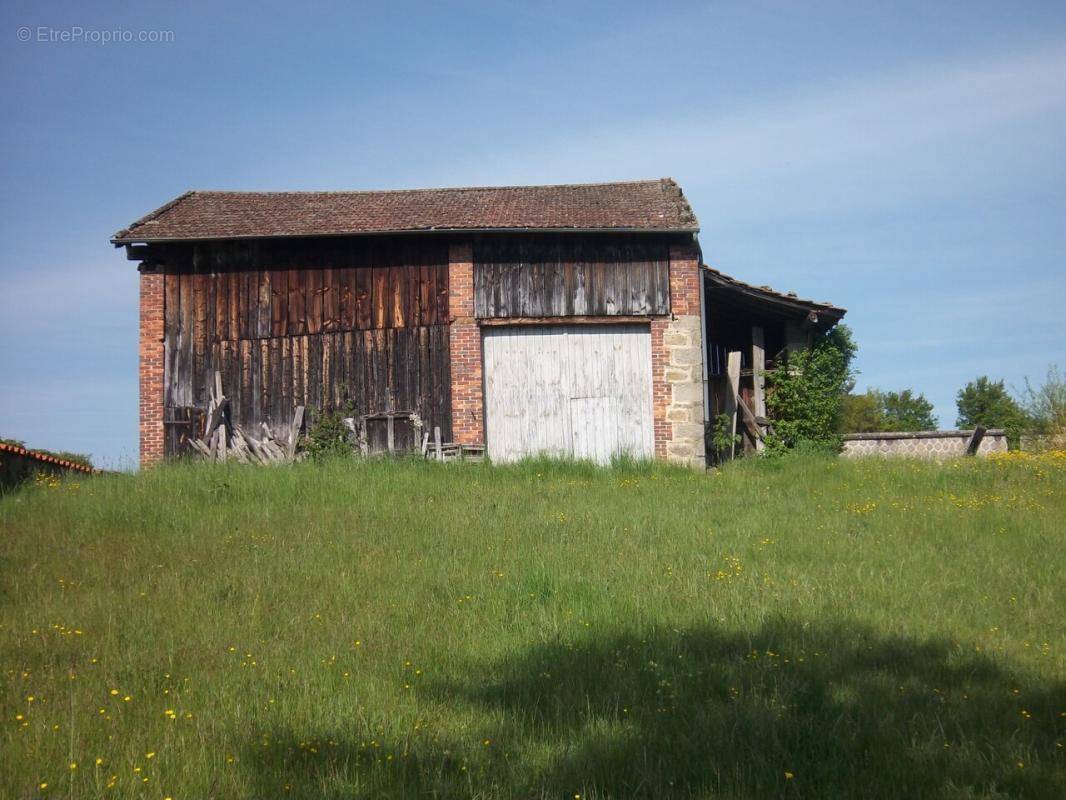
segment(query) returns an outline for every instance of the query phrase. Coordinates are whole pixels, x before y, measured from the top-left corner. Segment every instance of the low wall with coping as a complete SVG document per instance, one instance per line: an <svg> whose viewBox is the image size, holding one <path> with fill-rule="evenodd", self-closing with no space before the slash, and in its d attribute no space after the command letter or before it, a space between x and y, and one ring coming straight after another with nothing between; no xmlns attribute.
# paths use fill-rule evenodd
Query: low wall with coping
<svg viewBox="0 0 1066 800"><path fill-rule="evenodd" d="M973 432L969 430L951 430L947 431L883 432L848 434L844 436L842 455L846 457L879 456L893 456L935 459L947 459L965 455L966 446ZM978 455L1004 451L1008 449L1005 431L998 429L991 429L986 432L978 448Z"/></svg>

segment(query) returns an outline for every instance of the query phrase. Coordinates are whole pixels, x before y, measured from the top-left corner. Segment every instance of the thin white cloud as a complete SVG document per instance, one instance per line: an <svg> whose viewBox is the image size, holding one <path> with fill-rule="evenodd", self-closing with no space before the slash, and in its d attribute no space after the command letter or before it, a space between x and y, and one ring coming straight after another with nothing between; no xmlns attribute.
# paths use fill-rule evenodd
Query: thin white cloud
<svg viewBox="0 0 1066 800"><path fill-rule="evenodd" d="M993 136L998 129L1066 110L1066 43L1057 42L1042 49L981 60L924 65L867 80L841 80L831 87L815 86L786 97L763 98L745 108L721 113L715 108L689 109L686 117L638 119L601 128L565 132L537 147L523 142L441 169L439 183L542 182L546 180L602 180L675 174L691 194L704 193L734 217L786 211L791 218L807 210L877 204L918 194L951 196L977 180L1018 168L1034 169L1056 133L1031 126L1026 136L1046 139L1034 150L1024 138ZM1042 167L1066 167L1060 155L1057 164Z"/></svg>

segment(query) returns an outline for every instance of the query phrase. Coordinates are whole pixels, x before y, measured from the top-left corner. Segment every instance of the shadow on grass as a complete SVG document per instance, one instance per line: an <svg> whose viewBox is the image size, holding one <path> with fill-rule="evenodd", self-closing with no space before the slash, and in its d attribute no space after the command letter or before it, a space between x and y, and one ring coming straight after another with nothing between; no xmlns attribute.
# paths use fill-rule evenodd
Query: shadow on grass
<svg viewBox="0 0 1066 800"><path fill-rule="evenodd" d="M985 656L944 642L881 636L855 624L818 628L781 620L747 636L708 628L648 631L645 635L591 636L581 642L538 645L516 659L471 667L467 674L487 677L421 687L421 694L440 723L393 741L358 742L319 733L314 753L306 746L311 736L278 730L271 748L249 747L263 796L274 796L288 782L291 795L325 797L674 797L727 795L765 797L1066 797L1064 760L1066 685L1029 685ZM483 713L487 726L446 742L448 711Z"/></svg>

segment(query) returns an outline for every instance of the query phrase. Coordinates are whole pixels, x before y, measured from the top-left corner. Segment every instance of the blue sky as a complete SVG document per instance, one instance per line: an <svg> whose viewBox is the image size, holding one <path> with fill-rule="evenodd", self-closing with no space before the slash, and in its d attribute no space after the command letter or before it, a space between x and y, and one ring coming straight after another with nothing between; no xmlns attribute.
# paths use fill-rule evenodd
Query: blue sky
<svg viewBox="0 0 1066 800"><path fill-rule="evenodd" d="M137 452L137 273L107 241L112 232L186 189L338 189L596 181L672 176L680 182L700 219L705 260L735 277L845 306L859 344L859 387L914 388L933 400L943 427L955 424L954 393L968 380L985 373L1018 387L1066 360L1066 11L1065 3L793 3L789 2L565 3L509 2L294 4L6 2L0 12L0 297L0 434L37 446L90 452L105 466L132 466ZM37 41L38 29L57 31L173 31L170 43ZM32 29L31 41L18 41L20 27Z"/></svg>

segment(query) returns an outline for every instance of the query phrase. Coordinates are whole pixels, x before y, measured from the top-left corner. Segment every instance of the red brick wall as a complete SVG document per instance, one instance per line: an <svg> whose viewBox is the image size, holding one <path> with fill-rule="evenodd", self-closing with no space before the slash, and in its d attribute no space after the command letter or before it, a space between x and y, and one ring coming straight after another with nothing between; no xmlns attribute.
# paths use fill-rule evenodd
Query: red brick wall
<svg viewBox="0 0 1066 800"><path fill-rule="evenodd" d="M671 300L671 310L674 315L698 315L700 311L699 282L699 255L697 247L693 245L675 245L670 247L670 271L669 276Z"/></svg>
<svg viewBox="0 0 1066 800"><path fill-rule="evenodd" d="M653 421L654 447L656 458L665 458L667 444L671 439L672 427L665 417L671 401L671 389L664 379L665 366L669 361L669 354L663 344L664 334L669 325L669 318L660 317L651 319L650 326L652 362Z"/></svg>
<svg viewBox="0 0 1066 800"><path fill-rule="evenodd" d="M140 430L140 467L145 468L161 461L164 455L164 344L164 276L160 274L142 273L140 277L140 334L139 338Z"/></svg>
<svg viewBox="0 0 1066 800"><path fill-rule="evenodd" d="M456 244L449 248L449 306L452 319L449 336L451 384L452 430L454 441L465 444L484 443L482 361L481 336L474 314L473 252L470 244Z"/></svg>

